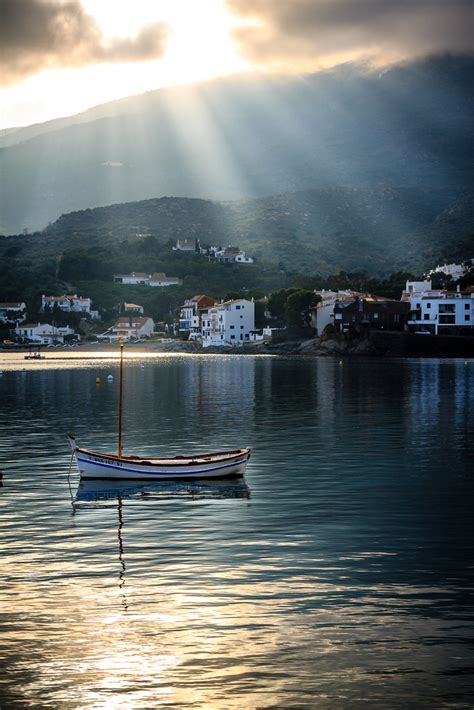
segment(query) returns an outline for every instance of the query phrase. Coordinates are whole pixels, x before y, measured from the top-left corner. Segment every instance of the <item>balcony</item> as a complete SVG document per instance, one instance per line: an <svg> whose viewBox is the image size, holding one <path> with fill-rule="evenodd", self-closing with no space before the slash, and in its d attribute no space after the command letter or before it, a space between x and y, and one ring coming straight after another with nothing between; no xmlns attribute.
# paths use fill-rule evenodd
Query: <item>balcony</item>
<svg viewBox="0 0 474 710"><path fill-rule="evenodd" d="M407 323L413 325L430 325L436 324L437 320L437 316L430 317L429 319L421 318L421 314L414 314L416 315L411 315Z"/></svg>

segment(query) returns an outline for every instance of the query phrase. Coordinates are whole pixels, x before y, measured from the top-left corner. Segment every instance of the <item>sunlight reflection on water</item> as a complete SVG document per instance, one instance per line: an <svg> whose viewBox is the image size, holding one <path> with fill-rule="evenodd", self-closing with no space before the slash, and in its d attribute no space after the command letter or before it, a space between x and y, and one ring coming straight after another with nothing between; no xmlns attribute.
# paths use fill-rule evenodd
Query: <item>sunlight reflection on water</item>
<svg viewBox="0 0 474 710"><path fill-rule="evenodd" d="M116 448L117 379L95 386L96 371L118 366L112 359L83 360L70 355L59 361L34 363L1 359L0 464L5 482L0 491L1 602L0 693L5 707L137 708L150 707L433 707L464 706L472 696L472 604L474 573L472 518L473 363L450 361L351 361L338 368L337 361L241 357L137 356L127 365L125 443L128 453L182 453L249 444L253 449L245 481L155 484L79 482L74 470L70 495L67 478L70 457L63 433L73 430L82 444L105 451Z"/></svg>

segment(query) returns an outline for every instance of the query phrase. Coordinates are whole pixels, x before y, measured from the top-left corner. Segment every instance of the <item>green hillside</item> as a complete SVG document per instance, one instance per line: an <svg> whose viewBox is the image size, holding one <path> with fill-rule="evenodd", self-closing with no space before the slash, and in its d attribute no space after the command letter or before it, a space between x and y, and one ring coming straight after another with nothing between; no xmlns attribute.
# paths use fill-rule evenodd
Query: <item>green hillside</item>
<svg viewBox="0 0 474 710"><path fill-rule="evenodd" d="M364 272L371 276L383 277L395 271L419 274L445 260L463 260L474 256L474 193L450 202L447 193L430 190L371 188L333 188L292 193L239 202L218 202L181 198L163 198L74 212L63 216L41 233L0 238L0 300L14 300L25 297L37 300L41 292L53 292L60 288L78 290L96 296L104 307L110 307L122 298L142 302L143 298L150 300L150 306L162 312L173 293L172 304L193 293L208 292L218 296L244 289L272 290L297 284L313 287L323 283L322 279L339 272ZM199 239L202 245L237 245L255 259L255 264L228 266L210 263L206 256L172 251L177 238ZM168 296L156 294L164 289L127 288L113 284L113 274L132 271L160 271L183 278L183 287L166 289Z"/></svg>

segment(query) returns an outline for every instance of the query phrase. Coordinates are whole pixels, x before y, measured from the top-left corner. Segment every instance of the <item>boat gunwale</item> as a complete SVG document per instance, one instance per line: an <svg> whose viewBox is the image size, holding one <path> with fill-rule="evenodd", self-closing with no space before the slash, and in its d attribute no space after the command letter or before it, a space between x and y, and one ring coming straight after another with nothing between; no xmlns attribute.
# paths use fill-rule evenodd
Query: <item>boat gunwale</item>
<svg viewBox="0 0 474 710"><path fill-rule="evenodd" d="M80 447L75 447L74 452L98 457L112 461L119 461L131 464L161 467L171 465L176 467L181 466L200 466L211 463L221 463L234 460L245 454L247 462L250 457L251 451L249 447L223 452L208 453L200 455L189 457L180 456L149 459L135 456L121 456L97 452ZM218 459L217 457L223 457Z"/></svg>

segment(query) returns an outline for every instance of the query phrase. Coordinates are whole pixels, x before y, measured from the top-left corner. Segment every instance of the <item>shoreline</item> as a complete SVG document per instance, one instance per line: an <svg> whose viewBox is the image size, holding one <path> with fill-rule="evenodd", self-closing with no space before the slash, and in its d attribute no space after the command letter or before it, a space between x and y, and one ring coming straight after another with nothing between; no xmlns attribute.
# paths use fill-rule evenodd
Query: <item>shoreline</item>
<svg viewBox="0 0 474 710"><path fill-rule="evenodd" d="M229 346L204 348L195 341L174 340L170 342L152 340L134 344L126 344L127 352L165 353L207 355L263 355L309 357L373 357L474 358L474 337L464 336L435 336L383 331L373 331L362 337L351 337L337 336L333 339L323 340L319 338L303 339L277 343L265 342L254 342L235 347ZM62 346L51 348L42 345L38 348L42 355L61 353L80 354L85 352L100 353L118 353L118 345L113 343L86 342L74 347ZM9 347L0 349L1 354L26 354L35 347Z"/></svg>

